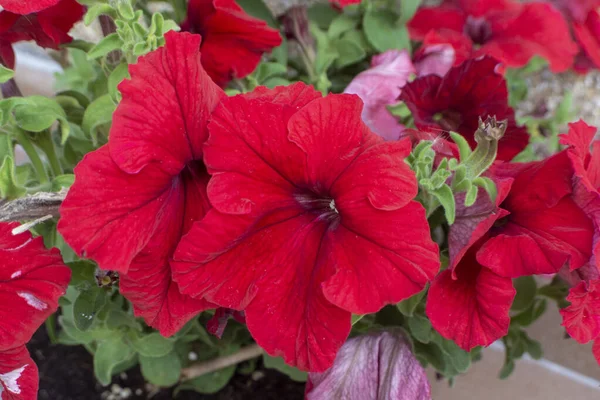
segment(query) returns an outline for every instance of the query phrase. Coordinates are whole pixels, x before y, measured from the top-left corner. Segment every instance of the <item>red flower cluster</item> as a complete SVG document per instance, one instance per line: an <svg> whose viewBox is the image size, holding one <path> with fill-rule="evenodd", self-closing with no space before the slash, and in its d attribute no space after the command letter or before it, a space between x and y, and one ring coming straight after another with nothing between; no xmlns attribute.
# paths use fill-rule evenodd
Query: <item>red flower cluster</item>
<svg viewBox="0 0 600 400"><path fill-rule="evenodd" d="M67 34L75 23L80 20L84 13L84 8L74 0L0 0L0 4L4 9L0 14L0 62L9 68L14 68L15 60L12 44L21 41L34 40L40 47L58 49L59 44L68 43L73 39Z"/></svg>
<svg viewBox="0 0 600 400"><path fill-rule="evenodd" d="M450 267L436 278L430 288L426 312L435 328L443 335L454 340L466 351L478 345L487 345L507 333L510 319L508 314L515 292L510 278L528 275L558 273L565 264L572 271L586 271L593 262L592 268L597 269L595 258L598 231L597 206L592 203L583 186L582 169L578 169L576 153L581 150L573 148L559 153L543 161L521 164L499 164L489 173L498 185L498 194L495 204L482 195L472 207L464 208L464 196L457 196L457 210L456 223L451 226L449 234ZM595 281L591 280L574 288L569 300L573 302L572 306L562 311L568 331L580 341L589 341L598 335L597 329L584 324L592 324L586 313L598 313L600 303L592 301L599 295L595 292ZM588 126L581 122L573 125L568 138L571 143L590 145L577 135Z"/></svg>
<svg viewBox="0 0 600 400"><path fill-rule="evenodd" d="M259 63L263 53L268 52L280 45L282 40L279 32L271 28L263 21L250 16L233 0L191 0L188 7L187 18L181 25L183 31L200 34L203 38L201 48L203 65L208 74L216 83L222 87L226 86L229 81L236 78L242 78L252 73Z"/></svg>
<svg viewBox="0 0 600 400"><path fill-rule="evenodd" d="M227 99L201 68L198 35L167 33L166 46L150 54L130 68L132 79L119 85L123 98L115 113L108 144L85 157L75 170L76 180L62 206L59 231L78 254L94 259L103 268L122 272L120 291L133 302L135 313L168 336L198 312L213 305L244 311L248 328L262 348L301 368L322 371L330 366L349 333L351 313L364 314L398 302L423 289L439 269L438 247L431 239L423 207L412 200L418 192L414 174L403 161L410 152L409 141L386 142L370 131L361 120L362 102L355 95L331 95L324 98L312 88L302 83L270 90L261 87L248 94ZM179 242L174 262L168 263Z"/></svg>
<svg viewBox="0 0 600 400"><path fill-rule="evenodd" d="M400 96L411 111L416 125L421 131L440 134L451 130L464 136L472 147L476 145L474 134L477 129L479 117L494 116L500 120L506 119L508 123L507 131L499 144L497 159L502 160L510 160L527 146L529 136L524 127L517 126L513 109L508 104L508 94L506 82L502 76L496 72L499 62L489 57L475 60L471 59L448 71L444 77L432 74L420 77L404 86Z"/></svg>
<svg viewBox="0 0 600 400"><path fill-rule="evenodd" d="M548 59L551 71L558 72L564 71L572 65L578 48L570 37L568 25L560 13L549 4L538 2L523 3L512 0L445 0L439 7L427 7L419 9L409 24L409 29L412 39L423 40L426 45L448 43L453 45L457 54L462 55L456 58L457 65L467 58L489 55L499 60L509 67L523 67L535 54Z"/></svg>
<svg viewBox="0 0 600 400"><path fill-rule="evenodd" d="M65 293L71 274L70 269L63 264L59 251L55 249L45 250L41 236L33 239L29 233L14 235L10 232L20 224L14 223L0 223L0 398L12 400L37 398L38 380L38 371L25 346L37 329L58 308L58 298Z"/></svg>
<svg viewBox="0 0 600 400"><path fill-rule="evenodd" d="M550 0L563 14L570 25L572 33L580 48L579 54L577 55L575 60L574 69L579 72L586 72L592 68L600 68L600 11L600 0Z"/></svg>

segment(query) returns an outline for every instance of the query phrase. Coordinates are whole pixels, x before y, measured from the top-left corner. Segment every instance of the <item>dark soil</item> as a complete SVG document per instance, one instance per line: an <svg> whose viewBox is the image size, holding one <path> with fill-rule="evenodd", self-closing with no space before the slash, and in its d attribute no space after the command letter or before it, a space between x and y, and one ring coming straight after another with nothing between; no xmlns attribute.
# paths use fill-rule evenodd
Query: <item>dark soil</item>
<svg viewBox="0 0 600 400"><path fill-rule="evenodd" d="M163 389L157 392L153 387L147 385L137 367L115 378L109 387L103 387L95 381L93 370L93 358L83 347L77 346L51 345L43 325L27 346L39 369L40 381L38 400L94 400L123 399L123 396L109 397L112 386L120 391L125 390L132 394L126 399L135 399L170 400L174 398L170 389ZM225 388L216 394L205 395L189 391L179 393L176 399L183 400L303 400L304 384L292 381L285 375L273 370L260 367L252 376L236 374Z"/></svg>

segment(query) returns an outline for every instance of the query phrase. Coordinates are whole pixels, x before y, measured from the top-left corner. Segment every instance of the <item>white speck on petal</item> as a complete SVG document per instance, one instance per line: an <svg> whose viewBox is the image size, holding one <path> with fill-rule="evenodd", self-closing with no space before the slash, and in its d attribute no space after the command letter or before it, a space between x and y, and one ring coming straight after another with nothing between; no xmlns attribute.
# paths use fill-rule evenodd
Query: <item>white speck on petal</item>
<svg viewBox="0 0 600 400"><path fill-rule="evenodd" d="M25 368L29 365L27 363L21 367L9 372L4 374L0 374L0 380L4 385L7 389L9 391L15 394L21 394L21 389L17 382ZM2 399L2 387L0 384L0 399Z"/></svg>
<svg viewBox="0 0 600 400"><path fill-rule="evenodd" d="M12 279L19 278L17 277L21 276L22 272L19 270L15 272L9 277Z"/></svg>
<svg viewBox="0 0 600 400"><path fill-rule="evenodd" d="M47 309L48 305L33 295L33 294L25 292L17 292L18 296L24 299L27 303L27 304L36 309L41 311Z"/></svg>

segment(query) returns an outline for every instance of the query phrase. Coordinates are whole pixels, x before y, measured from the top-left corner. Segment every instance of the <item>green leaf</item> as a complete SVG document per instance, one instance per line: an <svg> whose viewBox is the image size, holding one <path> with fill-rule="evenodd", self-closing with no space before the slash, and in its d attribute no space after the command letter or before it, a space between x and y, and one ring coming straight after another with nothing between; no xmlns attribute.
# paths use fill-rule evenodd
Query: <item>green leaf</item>
<svg viewBox="0 0 600 400"><path fill-rule="evenodd" d="M142 374L146 380L155 385L161 387L167 387L175 385L179 380L181 369L181 362L176 352L175 351L171 351L164 355L159 357L149 357L140 354L139 359Z"/></svg>
<svg viewBox="0 0 600 400"><path fill-rule="evenodd" d="M475 202L477 198L478 192L478 187L474 185L473 185L468 188L465 198L464 203L465 207L471 207Z"/></svg>
<svg viewBox="0 0 600 400"><path fill-rule="evenodd" d="M399 23L399 16L391 10L370 8L365 14L363 18L363 29L367 38L373 47L380 52L392 49L406 49L410 51L410 41L407 29L404 24Z"/></svg>
<svg viewBox="0 0 600 400"><path fill-rule="evenodd" d="M3 83L9 80L14 77L14 71L5 67L6 66L0 65L0 83Z"/></svg>
<svg viewBox="0 0 600 400"><path fill-rule="evenodd" d="M62 135L63 144L68 136L70 129L67 119L66 113L56 100L41 96L30 96L14 106L13 112L17 125L26 131L31 132L40 132L49 128L58 120L60 122Z"/></svg>
<svg viewBox="0 0 600 400"><path fill-rule="evenodd" d="M335 18L340 14L328 4L320 4L318 3L311 6L308 10L308 17L310 21L316 24L319 28L323 29L327 29Z"/></svg>
<svg viewBox="0 0 600 400"><path fill-rule="evenodd" d="M98 343L94 356L94 370L96 377L101 384L105 386L110 384L113 372L120 364L130 359L134 354L132 350L129 346L123 339L122 335L116 335Z"/></svg>
<svg viewBox="0 0 600 400"><path fill-rule="evenodd" d="M349 65L354 64L360 61L366 57L365 51L356 43L346 39L340 39L331 44L336 48L338 53L338 57L335 61L335 66L337 69L341 69Z"/></svg>
<svg viewBox="0 0 600 400"><path fill-rule="evenodd" d="M104 56L113 51L121 49L124 44L118 33L112 33L105 37L88 52L87 56L89 60L93 60Z"/></svg>
<svg viewBox="0 0 600 400"><path fill-rule="evenodd" d="M400 5L400 23L406 24L413 17L421 2L421 0L401 0Z"/></svg>
<svg viewBox="0 0 600 400"><path fill-rule="evenodd" d="M134 20L136 16L136 14L129 0L118 0L116 4L117 8L118 11L121 17L126 20Z"/></svg>
<svg viewBox="0 0 600 400"><path fill-rule="evenodd" d="M109 94L107 94L98 98L92 102L86 110L83 118L82 127L85 133L89 135L93 138L97 138L97 132L100 127L110 124L112 120L113 113L116 107Z"/></svg>
<svg viewBox="0 0 600 400"><path fill-rule="evenodd" d="M71 280L69 285L81 291L85 291L88 290L96 285L95 278L96 265L93 262L85 260L79 260L81 261L68 262L67 265L71 270Z"/></svg>
<svg viewBox="0 0 600 400"><path fill-rule="evenodd" d="M263 0L237 0L237 3L243 8L245 12L254 17L264 21L270 26L274 28L278 28L279 24L278 24L269 8L265 4Z"/></svg>
<svg viewBox="0 0 600 400"><path fill-rule="evenodd" d="M259 65L252 75L259 85L264 84L268 79L279 76L285 76L287 72L287 67L281 64L272 62L264 62Z"/></svg>
<svg viewBox="0 0 600 400"><path fill-rule="evenodd" d="M448 224L451 225L454 223L456 214L456 206L454 196L451 188L446 184L440 187L440 188L430 192L437 199L444 209L444 211Z"/></svg>
<svg viewBox="0 0 600 400"><path fill-rule="evenodd" d="M108 91L111 98L114 102L118 102L120 99L120 94L118 90L118 85L124 80L130 77L128 69L128 64L122 63L116 67L110 75L108 79Z"/></svg>
<svg viewBox="0 0 600 400"><path fill-rule="evenodd" d="M355 28L356 28L359 22L359 19L353 16L346 14L341 13L331 22L328 29L327 34L330 39L334 39L339 38L342 34Z"/></svg>
<svg viewBox="0 0 600 400"><path fill-rule="evenodd" d="M497 192L497 188L493 180L489 178L480 176L476 178L472 181L474 185L483 188L487 193L492 203L496 203Z"/></svg>
<svg viewBox="0 0 600 400"><path fill-rule="evenodd" d="M536 298L530 306L526 309L515 316L511 317L511 325L515 324L524 327L531 325L535 321L545 312L547 305L547 300L545 299Z"/></svg>
<svg viewBox="0 0 600 400"><path fill-rule="evenodd" d="M117 307L113 304L106 305L109 307L106 318L106 325L108 329L118 330L123 327L130 328L134 330L141 330L141 327L133 315L125 312ZM106 306L103 310L106 310Z"/></svg>
<svg viewBox="0 0 600 400"><path fill-rule="evenodd" d="M521 311L525 310L530 307L534 300L536 296L537 292L537 286L535 280L532 276L525 276L513 280L513 284L517 292L512 305L511 308L512 311Z"/></svg>
<svg viewBox="0 0 600 400"><path fill-rule="evenodd" d="M419 360L423 360L427 363L432 365L437 371L443 371L447 370L446 361L447 358L444 353L441 349L440 346L433 342L425 344L418 342L414 342L414 351L415 355Z"/></svg>
<svg viewBox="0 0 600 400"><path fill-rule="evenodd" d="M510 360L504 364L499 374L499 379L507 379L512 373L514 371L515 365L514 361Z"/></svg>
<svg viewBox="0 0 600 400"><path fill-rule="evenodd" d="M442 337L436 333L434 337L444 353L448 356L448 358L453 366L459 373L463 373L467 371L471 364L471 358L470 354L459 347L454 341L446 339Z"/></svg>
<svg viewBox="0 0 600 400"><path fill-rule="evenodd" d="M413 337L418 341L426 344L430 342L431 338L432 327L431 323L428 318L421 315L415 315L408 319L408 327Z"/></svg>
<svg viewBox="0 0 600 400"><path fill-rule="evenodd" d="M106 301L106 293L100 288L91 288L80 293L75 300L73 307L73 315L75 327L83 332L89 329L93 322L96 314L104 305Z"/></svg>
<svg viewBox="0 0 600 400"><path fill-rule="evenodd" d="M465 137L458 133L450 131L450 135L452 139L457 146L459 150L460 161L464 161L471 155L472 151L469 144L465 138Z"/></svg>
<svg viewBox="0 0 600 400"><path fill-rule="evenodd" d="M148 357L163 357L171 353L174 347L173 341L166 338L156 332L155 332L140 337L140 336L135 335L131 342L132 346L141 356Z"/></svg>
<svg viewBox="0 0 600 400"><path fill-rule="evenodd" d="M75 177L74 174L62 174L64 175L59 175L55 177L52 181L52 191L59 191L63 188L69 188L73 185Z"/></svg>
<svg viewBox="0 0 600 400"><path fill-rule="evenodd" d="M88 26L97 18L101 15L107 15L113 17L111 18L116 18L117 16L116 10L108 4L96 4L90 7L89 7L87 12L84 17L83 21L86 26Z"/></svg>
<svg viewBox="0 0 600 400"><path fill-rule="evenodd" d="M272 357L264 353L263 358L264 367L268 368L275 369L285 374L293 380L297 382L305 382L307 379L307 373L285 363L282 357Z"/></svg>
<svg viewBox="0 0 600 400"><path fill-rule="evenodd" d="M404 300L397 304L398 309L403 315L411 317L424 297L427 291L425 289L420 292Z"/></svg>
<svg viewBox="0 0 600 400"><path fill-rule="evenodd" d="M27 191L24 187L18 184L15 173L15 167L13 158L9 156L5 156L2 164L0 167L0 199L5 200L12 200L25 195Z"/></svg>

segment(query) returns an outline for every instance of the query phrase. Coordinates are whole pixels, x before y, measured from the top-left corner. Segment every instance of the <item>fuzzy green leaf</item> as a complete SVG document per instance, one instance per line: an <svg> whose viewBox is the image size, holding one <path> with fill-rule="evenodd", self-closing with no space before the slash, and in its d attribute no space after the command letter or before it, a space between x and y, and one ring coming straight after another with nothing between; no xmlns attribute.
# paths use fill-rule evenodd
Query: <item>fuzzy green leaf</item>
<svg viewBox="0 0 600 400"><path fill-rule="evenodd" d="M76 328L82 331L86 331L92 326L96 313L103 307L106 302L106 293L100 288L94 287L80 293L75 300L73 306L73 320Z"/></svg>
<svg viewBox="0 0 600 400"><path fill-rule="evenodd" d="M420 315L415 315L408 319L408 326L413 337L418 341L426 344L430 342L431 338L432 327L431 323L427 317Z"/></svg>
<svg viewBox="0 0 600 400"><path fill-rule="evenodd" d="M0 65L0 83L3 83L11 79L14 75L14 71L2 65Z"/></svg>
<svg viewBox="0 0 600 400"><path fill-rule="evenodd" d="M353 16L346 14L341 13L331 23L328 29L327 34L330 39L335 39L340 37L344 33L358 27L359 19Z"/></svg>
<svg viewBox="0 0 600 400"><path fill-rule="evenodd" d="M458 147L459 151L460 161L464 161L471 155L472 151L469 144L465 138L461 134L450 131L450 135L452 139Z"/></svg>
<svg viewBox="0 0 600 400"><path fill-rule="evenodd" d="M94 370L96 377L101 384L105 386L110 384L113 372L122 363L130 359L135 354L129 346L123 339L122 335L118 335L114 335L99 343L94 354Z"/></svg>
<svg viewBox="0 0 600 400"><path fill-rule="evenodd" d="M451 188L446 184L440 187L440 188L430 192L437 199L444 209L444 211L448 224L452 225L454 223L456 214L456 206L454 196Z"/></svg>
<svg viewBox="0 0 600 400"><path fill-rule="evenodd" d="M104 56L113 51L118 50L123 46L123 42L121 38L118 33L112 33L105 37L88 52L87 56L89 60L97 59Z"/></svg>
<svg viewBox="0 0 600 400"><path fill-rule="evenodd" d="M163 357L168 355L174 349L174 344L172 340L164 337L156 332L155 332L142 336L135 335L131 341L132 347L141 355L145 357Z"/></svg>
<svg viewBox="0 0 600 400"><path fill-rule="evenodd" d="M425 289L420 292L404 300L397 304L397 308L403 315L411 317L426 294L426 290Z"/></svg>
<svg viewBox="0 0 600 400"><path fill-rule="evenodd" d="M285 361L280 357L272 357L264 353L263 358L264 367L268 368L275 369L287 375L291 379L297 382L305 382L307 379L307 373L285 363Z"/></svg>
<svg viewBox="0 0 600 400"><path fill-rule="evenodd" d="M5 200L12 200L20 197L26 194L26 189L17 182L13 158L9 156L5 156L2 164L0 167L0 199Z"/></svg>
<svg viewBox="0 0 600 400"><path fill-rule="evenodd" d="M381 52L392 49L406 49L410 51L410 41L407 29L405 25L399 22L399 15L390 10L370 8L365 14L363 18L363 29L368 40L375 49Z"/></svg>
<svg viewBox="0 0 600 400"><path fill-rule="evenodd" d="M102 126L108 125L112 120L113 113L116 107L109 94L107 94L98 98L91 103L86 110L83 118L82 127L85 133L89 135L93 138L96 138L98 129Z"/></svg>
<svg viewBox="0 0 600 400"><path fill-rule="evenodd" d="M97 18L101 15L107 15L113 18L117 18L117 12L112 6L108 4L104 4L100 3L101 4L96 4L88 8L88 10L83 19L84 25L88 26Z"/></svg>
<svg viewBox="0 0 600 400"><path fill-rule="evenodd" d="M360 61L366 57L365 51L356 43L346 39L339 39L334 42L333 45L337 50L338 54L338 57L335 61L335 66L337 69L341 69L352 64L354 64Z"/></svg>
<svg viewBox="0 0 600 400"><path fill-rule="evenodd" d="M142 374L146 380L155 385L161 387L169 387L177 383L180 376L181 366L181 362L176 352L175 351L171 351L164 355L159 357L149 357L142 355L139 356L139 360Z"/></svg>

